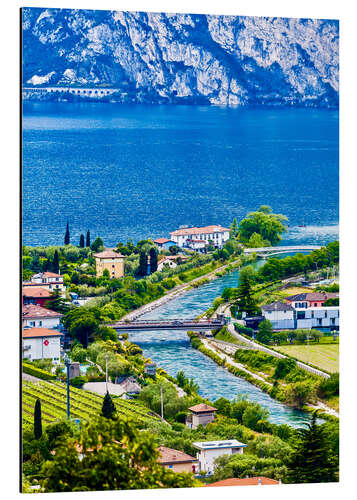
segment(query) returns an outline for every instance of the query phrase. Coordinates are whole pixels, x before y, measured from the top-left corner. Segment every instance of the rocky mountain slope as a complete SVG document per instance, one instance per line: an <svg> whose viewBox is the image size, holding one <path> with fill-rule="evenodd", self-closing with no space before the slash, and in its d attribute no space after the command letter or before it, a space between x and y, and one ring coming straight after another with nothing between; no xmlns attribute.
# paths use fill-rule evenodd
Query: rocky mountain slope
<svg viewBox="0 0 357 500"><path fill-rule="evenodd" d="M24 8L23 13L23 83L25 87L71 86L80 87L108 87L118 89L111 99L127 102L173 102L229 105L282 106L286 105L334 107L338 105L338 61L339 27L337 21L325 20L147 13L105 11Z"/></svg>

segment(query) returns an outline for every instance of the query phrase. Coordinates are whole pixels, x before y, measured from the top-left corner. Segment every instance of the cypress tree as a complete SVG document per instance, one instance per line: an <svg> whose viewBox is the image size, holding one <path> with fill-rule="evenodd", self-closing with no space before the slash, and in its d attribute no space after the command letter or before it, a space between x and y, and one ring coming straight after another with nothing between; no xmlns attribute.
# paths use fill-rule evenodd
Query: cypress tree
<svg viewBox="0 0 357 500"><path fill-rule="evenodd" d="M90 232L91 231L87 230L86 239L86 247L90 247Z"/></svg>
<svg viewBox="0 0 357 500"><path fill-rule="evenodd" d="M331 444L324 428L316 423L317 413L315 410L311 422L306 429L298 429L298 433L299 437L293 454L288 465L288 481L294 483L314 483L337 482L338 463L338 459L331 448Z"/></svg>
<svg viewBox="0 0 357 500"><path fill-rule="evenodd" d="M248 316L256 314L256 303L252 295L252 279L250 273L249 266L240 272L240 283L238 287L238 292L237 294L239 301L238 303L240 311L245 311Z"/></svg>
<svg viewBox="0 0 357 500"><path fill-rule="evenodd" d="M141 276L146 276L147 272L147 256L145 252L143 251L140 252L139 264L138 275Z"/></svg>
<svg viewBox="0 0 357 500"><path fill-rule="evenodd" d="M149 255L150 253L150 273L157 271L158 263L158 255L156 250L153 246L150 250Z"/></svg>
<svg viewBox="0 0 357 500"><path fill-rule="evenodd" d="M82 233L80 236L79 246L82 248L84 248L84 236Z"/></svg>
<svg viewBox="0 0 357 500"><path fill-rule="evenodd" d="M39 399L37 398L35 403L34 414L34 435L37 440L41 438L42 434L42 428L41 407L41 403Z"/></svg>
<svg viewBox="0 0 357 500"><path fill-rule="evenodd" d="M115 406L110 395L108 391L107 391L104 398L102 406L102 414L104 417L109 419L113 417L116 410Z"/></svg>
<svg viewBox="0 0 357 500"><path fill-rule="evenodd" d="M56 249L54 253L54 256L52 264L52 268L53 272L58 274L59 272L59 255L57 249Z"/></svg>
<svg viewBox="0 0 357 500"><path fill-rule="evenodd" d="M70 243L70 239L69 224L67 220L67 222L66 231L64 239L64 243L65 245L69 245Z"/></svg>

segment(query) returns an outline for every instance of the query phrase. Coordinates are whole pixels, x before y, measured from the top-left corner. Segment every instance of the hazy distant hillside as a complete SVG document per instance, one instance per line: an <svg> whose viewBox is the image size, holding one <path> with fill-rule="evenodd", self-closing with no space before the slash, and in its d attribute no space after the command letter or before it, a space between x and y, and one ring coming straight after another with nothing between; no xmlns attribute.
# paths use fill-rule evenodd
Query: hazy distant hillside
<svg viewBox="0 0 357 500"><path fill-rule="evenodd" d="M338 106L338 59L339 27L337 21L296 19L198 15L137 13L126 13L115 11L101 11L24 8L23 13L23 83L27 86L107 86L119 89L113 99L126 102L185 102L242 105L260 105Z"/></svg>

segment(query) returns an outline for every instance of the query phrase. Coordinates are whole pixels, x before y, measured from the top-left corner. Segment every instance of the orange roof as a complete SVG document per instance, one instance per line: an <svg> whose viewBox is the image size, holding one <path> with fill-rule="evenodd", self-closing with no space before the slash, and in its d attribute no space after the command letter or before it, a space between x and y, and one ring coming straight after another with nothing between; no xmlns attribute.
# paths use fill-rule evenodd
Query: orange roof
<svg viewBox="0 0 357 500"><path fill-rule="evenodd" d="M197 462L197 459L181 451L169 448L161 445L158 449L160 456L157 461L162 464L180 463L189 462Z"/></svg>
<svg viewBox="0 0 357 500"><path fill-rule="evenodd" d="M52 329L43 328L39 328L35 328L23 329L22 333L22 337L25 338L48 337L51 336L62 336L62 333Z"/></svg>
<svg viewBox="0 0 357 500"><path fill-rule="evenodd" d="M169 242L173 241L172 240L165 238L158 238L154 240L154 243L163 244Z"/></svg>
<svg viewBox="0 0 357 500"><path fill-rule="evenodd" d="M230 478L213 483L205 485L209 487L232 486L240 486L257 485L261 484L262 485L271 485L280 484L279 481L270 478L264 477L252 477L248 478L241 478L243 479L235 478Z"/></svg>
<svg viewBox="0 0 357 500"><path fill-rule="evenodd" d="M124 255L120 255L122 254L116 252L112 249L105 249L104 251L94 254L94 258L95 257L103 259L109 258L107 259L120 258L124 258Z"/></svg>
<svg viewBox="0 0 357 500"><path fill-rule="evenodd" d="M43 272L32 275L31 279L32 278L37 277L55 277L62 278L62 275L55 273L47 271L45 272Z"/></svg>
<svg viewBox="0 0 357 500"><path fill-rule="evenodd" d="M32 318L50 318L61 317L64 315L54 311L50 310L40 306L32 304L28 305L24 305L22 309L22 313L23 319Z"/></svg>
<svg viewBox="0 0 357 500"><path fill-rule="evenodd" d="M185 228L176 230L172 232L170 232L170 235L178 236L181 235L205 234L214 233L219 233L228 231L230 230L219 225L210 225L212 226L201 227L201 228L197 227Z"/></svg>
<svg viewBox="0 0 357 500"><path fill-rule="evenodd" d="M39 287L28 287L27 289L23 288L22 291L22 295L26 297L37 298L47 298L52 297L52 294L47 289Z"/></svg>
<svg viewBox="0 0 357 500"><path fill-rule="evenodd" d="M189 408L189 410L195 413L209 412L213 411L217 411L217 409L213 407L206 404L201 403Z"/></svg>

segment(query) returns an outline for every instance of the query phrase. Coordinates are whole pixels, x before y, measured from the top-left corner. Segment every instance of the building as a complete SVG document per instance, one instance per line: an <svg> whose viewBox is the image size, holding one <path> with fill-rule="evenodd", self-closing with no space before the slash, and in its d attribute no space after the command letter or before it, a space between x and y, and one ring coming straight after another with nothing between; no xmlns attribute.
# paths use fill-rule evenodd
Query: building
<svg viewBox="0 0 357 500"><path fill-rule="evenodd" d="M201 403L189 408L191 414L187 415L186 420L186 426L192 429L196 429L200 425L206 426L209 423L213 422L215 418L215 412L217 409L206 404Z"/></svg>
<svg viewBox="0 0 357 500"><path fill-rule="evenodd" d="M144 368L144 372L148 375L152 376L156 376L156 372L157 366L155 363L146 363Z"/></svg>
<svg viewBox="0 0 357 500"><path fill-rule="evenodd" d="M30 327L55 328L61 328L60 320L63 315L59 313L37 305L30 304L28 305L24 305L22 309L22 317L23 327Z"/></svg>
<svg viewBox="0 0 357 500"><path fill-rule="evenodd" d="M184 255L170 255L168 256L164 256L158 260L158 271L162 271L165 267L168 268L172 269L176 267L181 263L182 263L188 259L188 257Z"/></svg>
<svg viewBox="0 0 357 500"><path fill-rule="evenodd" d="M292 329L296 328L295 323L295 311L293 307L289 304L280 302L275 302L261 307L263 317L271 322L273 329Z"/></svg>
<svg viewBox="0 0 357 500"><path fill-rule="evenodd" d="M241 443L234 439L230 440L217 441L205 442L193 442L192 446L199 450L197 456L199 463L199 473L213 474L215 466L214 462L217 458L223 455L230 455L238 453L243 455L243 448L248 446L247 444Z"/></svg>
<svg viewBox="0 0 357 500"><path fill-rule="evenodd" d="M53 299L52 292L44 288L40 287L35 287L29 286L31 287L23 287L22 291L23 305L27 305L32 304L42 306L48 301Z"/></svg>
<svg viewBox="0 0 357 500"><path fill-rule="evenodd" d="M314 307L304 308L295 309L296 317L296 329L318 329L320 328L339 331L339 306L324 306L322 307Z"/></svg>
<svg viewBox="0 0 357 500"><path fill-rule="evenodd" d="M158 238L154 240L153 239L154 244L160 249L169 249L170 246L176 246L176 244L173 240L165 238Z"/></svg>
<svg viewBox="0 0 357 500"><path fill-rule="evenodd" d="M262 485L278 485L282 482L266 477L261 476L259 477L254 477L240 478L242 479L236 478L230 478L205 485L208 487L233 486L239 486Z"/></svg>
<svg viewBox="0 0 357 500"><path fill-rule="evenodd" d="M96 277L102 276L105 269L107 269L109 273L110 278L120 278L124 276L124 261L125 257L111 249L107 249L99 253L94 254L96 265Z"/></svg>
<svg viewBox="0 0 357 500"><path fill-rule="evenodd" d="M53 329L39 328L24 328L22 332L23 346L23 357L27 358L31 361L39 359L52 359L55 364L60 363L61 347L60 343L62 335L63 334Z"/></svg>
<svg viewBox="0 0 357 500"><path fill-rule="evenodd" d="M175 472L191 472L196 473L198 470L198 459L187 454L181 451L169 448L164 446L159 446L158 450L160 454L158 461L162 466Z"/></svg>
<svg viewBox="0 0 357 500"><path fill-rule="evenodd" d="M187 239L185 242L185 247L186 247L191 250L197 251L203 253L208 245L209 243L205 241L197 239Z"/></svg>
<svg viewBox="0 0 357 500"><path fill-rule="evenodd" d="M181 228L177 230L170 233L171 238L175 243L178 246L182 248L188 246L187 241L188 240L200 241L207 245L211 242L213 246L220 249L229 238L229 234L230 230L219 225L210 225L212 226L201 227Z"/></svg>
<svg viewBox="0 0 357 500"><path fill-rule="evenodd" d="M32 275L29 282L24 282L23 285L28 287L29 286L35 286L47 289L51 291L55 290L59 290L60 292L64 292L66 287L64 286L63 279L62 275L51 272L43 272L36 274Z"/></svg>
<svg viewBox="0 0 357 500"><path fill-rule="evenodd" d="M311 292L302 293L290 296L286 298L287 303L289 303L292 307L297 308L320 307L329 299L334 299L339 297L339 293L333 293Z"/></svg>

